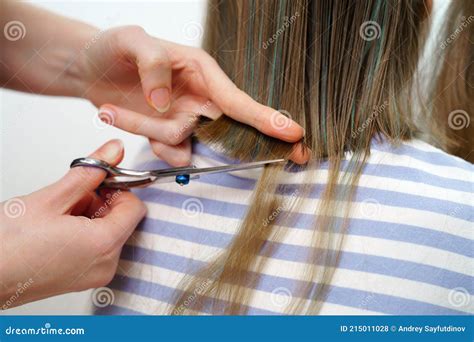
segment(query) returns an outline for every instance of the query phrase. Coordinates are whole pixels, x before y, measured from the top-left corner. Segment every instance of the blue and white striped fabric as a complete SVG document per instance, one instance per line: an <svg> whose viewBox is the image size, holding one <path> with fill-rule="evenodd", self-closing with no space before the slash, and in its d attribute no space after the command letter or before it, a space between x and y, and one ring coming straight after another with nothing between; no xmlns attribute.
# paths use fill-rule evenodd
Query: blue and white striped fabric
<svg viewBox="0 0 474 342"><path fill-rule="evenodd" d="M358 185L357 192L351 207L350 226L347 232L339 265L332 280L326 301L320 314L402 314L411 315L434 314L474 314L474 247L473 207L474 166L458 158L449 155L421 141L413 140L395 148L386 143L374 143L371 154ZM98 314L167 314L178 284L185 274L193 274L230 243L245 214L256 180L261 170L247 170L228 174L205 175L183 187L173 183L159 184L136 192L148 205L148 215L125 246L116 276L109 286L115 294L114 304L97 311ZM321 193L313 192L304 202L297 215L298 219L281 240L268 242L278 247L267 263L257 289L253 289L249 314L278 314L284 312L286 300L298 283L302 269L309 266L305 263L305 251L309 245L312 227L310 223ZM198 142L193 147L193 163L199 167L214 166L233 162ZM167 167L148 151L140 157L139 167ZM327 168L323 167L315 183L324 184ZM298 183L300 174L288 174L288 183Z"/></svg>

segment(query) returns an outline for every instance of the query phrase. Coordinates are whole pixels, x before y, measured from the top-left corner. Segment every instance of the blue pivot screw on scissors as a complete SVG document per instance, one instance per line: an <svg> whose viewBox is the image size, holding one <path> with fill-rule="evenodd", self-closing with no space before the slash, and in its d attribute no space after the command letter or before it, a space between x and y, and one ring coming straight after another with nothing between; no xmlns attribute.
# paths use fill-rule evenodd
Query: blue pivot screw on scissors
<svg viewBox="0 0 474 342"><path fill-rule="evenodd" d="M185 185L189 183L191 179L199 178L199 175L243 170L256 168L275 163L280 163L286 161L283 159L278 159L238 164L234 164L202 168L196 168L195 166L150 170L138 170L126 169L112 166L104 161L92 158L79 158L72 161L70 168L81 166L101 168L107 172L107 177L100 186L103 187L118 189L128 189L138 187L145 187L151 184L159 182L165 182L173 180L180 185Z"/></svg>

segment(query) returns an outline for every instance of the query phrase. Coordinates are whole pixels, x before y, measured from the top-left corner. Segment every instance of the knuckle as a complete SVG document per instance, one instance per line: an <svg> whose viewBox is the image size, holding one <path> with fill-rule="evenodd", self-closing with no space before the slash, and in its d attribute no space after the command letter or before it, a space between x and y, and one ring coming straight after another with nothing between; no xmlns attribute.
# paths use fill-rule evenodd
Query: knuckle
<svg viewBox="0 0 474 342"><path fill-rule="evenodd" d="M123 26L117 28L111 29L113 43L121 50L128 50L131 44L136 41L138 37L142 36L147 34L143 28L137 25L129 25Z"/></svg>
<svg viewBox="0 0 474 342"><path fill-rule="evenodd" d="M199 60L196 58L190 58L186 63L187 70L192 73L197 73L201 71L201 68Z"/></svg>
<svg viewBox="0 0 474 342"><path fill-rule="evenodd" d="M168 145L172 145L173 146L177 145L181 142L181 138L179 133L176 132L178 131L173 131L175 132L169 132L169 136L166 138L167 142Z"/></svg>
<svg viewBox="0 0 474 342"><path fill-rule="evenodd" d="M200 60L204 60L211 61L215 59L205 50L201 48L195 47L195 54Z"/></svg>
<svg viewBox="0 0 474 342"><path fill-rule="evenodd" d="M120 42L122 38L129 38L131 34L132 35L141 34L145 32L144 29L137 25L124 25L126 26L122 26L114 28L110 30L113 34Z"/></svg>
<svg viewBox="0 0 474 342"><path fill-rule="evenodd" d="M222 93L228 95L222 103L221 108L224 113L231 114L238 112L239 107L243 107L242 104L245 103L245 93L231 82L229 85L222 89Z"/></svg>
<svg viewBox="0 0 474 342"><path fill-rule="evenodd" d="M116 271L118 264L117 262L107 261L106 260L105 265L101 265L100 269L95 272L93 273L95 273L90 280L90 282L89 287L94 288L103 287L109 284L113 279L116 273Z"/></svg>
<svg viewBox="0 0 474 342"><path fill-rule="evenodd" d="M253 127L254 127L260 131L262 131L265 127L265 120L263 116L261 115L254 115L252 118Z"/></svg>
<svg viewBox="0 0 474 342"><path fill-rule="evenodd" d="M165 143L169 145L178 145L182 140L183 138L181 133L180 135L180 125L176 123L172 123L169 128L164 135Z"/></svg>
<svg viewBox="0 0 474 342"><path fill-rule="evenodd" d="M185 166L189 165L190 158L189 157L186 153L182 152L181 153L177 153L173 155L173 161L172 159L173 165L175 165L177 167Z"/></svg>
<svg viewBox="0 0 474 342"><path fill-rule="evenodd" d="M211 64L215 66L218 66L220 69L220 65L219 67L217 60L212 56L206 52L204 50L204 55L207 60L209 64Z"/></svg>
<svg viewBox="0 0 474 342"><path fill-rule="evenodd" d="M112 264L108 266L103 273L102 280L103 285L101 286L104 286L110 283L113 279L116 273L117 266L118 266L117 262L113 262L115 263L110 263Z"/></svg>
<svg viewBox="0 0 474 342"><path fill-rule="evenodd" d="M151 144L151 146L152 150L157 157L162 158L163 148L164 144L161 143L157 141L153 141Z"/></svg>
<svg viewBox="0 0 474 342"><path fill-rule="evenodd" d="M109 259L114 252L117 247L117 241L114 235L110 234L109 229L104 229L107 227L102 226L100 227L96 226L93 232L90 233L95 242L94 245L94 251L96 256L100 259ZM94 218L93 222L96 221Z"/></svg>
<svg viewBox="0 0 474 342"><path fill-rule="evenodd" d="M128 25L120 28L118 29L123 31L121 32L124 33L133 35L137 35L146 34L145 30L141 26L137 25Z"/></svg>
<svg viewBox="0 0 474 342"><path fill-rule="evenodd" d="M88 181L93 173L94 171L91 170L91 168L82 167L78 167L71 171L71 181L75 183L84 182ZM101 155L100 150L97 154L97 158L101 159Z"/></svg>
<svg viewBox="0 0 474 342"><path fill-rule="evenodd" d="M165 52L158 50L156 52L152 54L148 54L144 56L137 61L137 64L140 69L148 70L154 68L164 68L169 69L171 68L171 64L170 60Z"/></svg>
<svg viewBox="0 0 474 342"><path fill-rule="evenodd" d="M130 120L128 128L128 131L133 134L140 135L141 135L142 131L142 127L146 124L146 119L144 120L137 119L133 120Z"/></svg>

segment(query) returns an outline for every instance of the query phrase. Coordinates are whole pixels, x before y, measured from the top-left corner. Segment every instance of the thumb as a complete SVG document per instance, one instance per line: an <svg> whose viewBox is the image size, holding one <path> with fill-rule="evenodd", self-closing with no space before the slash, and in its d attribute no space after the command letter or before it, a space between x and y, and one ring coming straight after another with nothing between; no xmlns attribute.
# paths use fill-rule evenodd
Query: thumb
<svg viewBox="0 0 474 342"><path fill-rule="evenodd" d="M149 104L162 114L169 109L171 102L171 96L172 84L171 86L172 75L171 62L166 49L162 45L159 40L147 34L142 28L136 27L125 27L120 31L120 35L116 41L120 52L125 54L128 59L136 62L140 79L144 94Z"/></svg>
<svg viewBox="0 0 474 342"><path fill-rule="evenodd" d="M52 185L54 197L59 201L58 206L67 211L81 199L95 190L106 177L106 172L102 169L91 167L76 167L69 170L67 174L57 182ZM102 160L113 166L117 165L123 158L123 143L119 140L111 140L103 145L88 157Z"/></svg>
<svg viewBox="0 0 474 342"><path fill-rule="evenodd" d="M149 104L162 114L170 108L171 102L171 80L172 76L171 71L171 65L166 52L159 46L157 44L156 40L150 37L152 41L143 46L144 51L137 51L137 65L143 90ZM150 46L155 46L154 48L150 48Z"/></svg>

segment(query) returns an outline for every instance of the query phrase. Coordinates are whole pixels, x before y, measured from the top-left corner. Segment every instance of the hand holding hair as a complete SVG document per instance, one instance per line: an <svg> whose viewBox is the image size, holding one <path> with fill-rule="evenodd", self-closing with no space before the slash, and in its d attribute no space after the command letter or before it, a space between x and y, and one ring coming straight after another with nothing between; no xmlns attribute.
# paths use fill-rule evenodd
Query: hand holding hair
<svg viewBox="0 0 474 342"><path fill-rule="evenodd" d="M201 49L177 44L150 36L139 26L128 26L112 29L104 32L97 43L92 45L85 53L81 67L83 78L83 86L85 97L91 100L95 105L100 106L99 115L105 122L132 133L142 135L149 138L153 151L159 156L174 166L184 166L190 162L191 152L190 137L201 115L214 119L224 114L236 120L254 127L265 134L289 142L298 142L304 134L302 127L276 110L258 103L244 92L236 87L211 56ZM307 156L303 155L300 149L295 149L292 159L296 162L303 163L307 161ZM280 125L271 124L276 120ZM283 120L288 124L281 124Z"/></svg>
<svg viewBox="0 0 474 342"><path fill-rule="evenodd" d="M28 27L28 33L25 38L18 41L10 41L0 36L2 47L2 62L0 66L0 86L20 90L44 94L81 97L88 99L99 108L99 116L107 123L132 133L142 135L148 138L155 153L173 166L183 166L189 164L191 153L190 137L201 115L214 119L223 114L253 127L265 134L289 142L298 142L303 136L303 128L276 110L258 103L234 84L211 56L202 49L180 45L150 36L140 26L124 26L103 31L79 21L63 17L28 4L12 1L1 2L0 23L21 19ZM295 162L305 163L308 156L304 155L301 148L297 148L291 157ZM41 50L41 56L35 55L31 57L31 51Z"/></svg>

